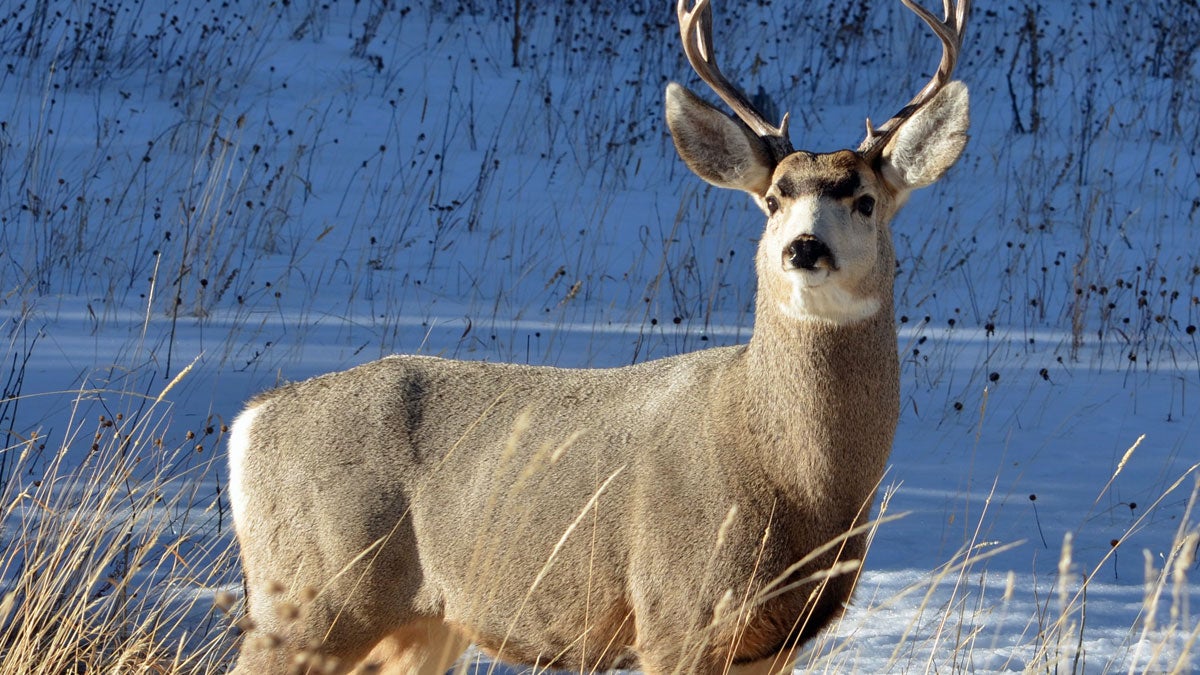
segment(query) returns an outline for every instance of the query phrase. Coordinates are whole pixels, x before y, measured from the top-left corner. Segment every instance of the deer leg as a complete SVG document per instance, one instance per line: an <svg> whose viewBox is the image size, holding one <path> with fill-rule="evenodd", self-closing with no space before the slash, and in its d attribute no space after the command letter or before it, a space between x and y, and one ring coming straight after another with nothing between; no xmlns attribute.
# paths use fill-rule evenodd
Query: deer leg
<svg viewBox="0 0 1200 675"><path fill-rule="evenodd" d="M788 650L758 661L749 663L734 665L729 668L728 675L780 675L792 672L797 655L795 650Z"/></svg>
<svg viewBox="0 0 1200 675"><path fill-rule="evenodd" d="M258 625L245 636L233 675L262 675L266 673L318 673L334 675L348 672L368 655L377 641L370 636L372 631L361 631L326 621L314 620L311 615L284 623Z"/></svg>
<svg viewBox="0 0 1200 675"><path fill-rule="evenodd" d="M295 590L276 584L249 584L247 603L249 624L253 625L246 636L234 673L238 675L261 675L287 672L337 674L348 673L377 649L383 654L390 654L388 645L412 643L429 642L434 636L433 628L424 629L424 625L441 626L442 621L422 619L404 613L402 599L393 593L394 588L373 577L345 574L327 584L321 593L310 588Z"/></svg>
<svg viewBox="0 0 1200 675"><path fill-rule="evenodd" d="M797 654L794 648L754 662L729 665L720 659L714 661L699 655L689 658L658 661L653 656L643 655L641 665L643 672L647 675L677 675L685 672L694 675L785 675L793 672Z"/></svg>
<svg viewBox="0 0 1200 675"><path fill-rule="evenodd" d="M468 646L469 640L440 620L420 620L412 623L392 633L379 642L354 672L364 672L403 675L444 675Z"/></svg>

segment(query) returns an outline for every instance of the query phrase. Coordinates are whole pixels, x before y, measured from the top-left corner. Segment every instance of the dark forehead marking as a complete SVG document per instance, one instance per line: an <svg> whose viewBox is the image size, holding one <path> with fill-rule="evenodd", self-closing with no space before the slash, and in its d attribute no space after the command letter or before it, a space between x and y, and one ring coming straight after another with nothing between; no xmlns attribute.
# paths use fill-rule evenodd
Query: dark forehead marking
<svg viewBox="0 0 1200 675"><path fill-rule="evenodd" d="M786 174L777 181L776 186L781 196L788 198L795 198L805 195L810 195L826 197L833 199L845 199L853 196L861 185L861 180L857 171L849 171L844 173L834 174L824 174L797 176L790 174Z"/></svg>
<svg viewBox="0 0 1200 675"><path fill-rule="evenodd" d="M775 185L781 196L788 198L810 195L839 199L852 197L861 185L859 161L853 153L846 152L819 156L804 153L794 162L794 166L780 176Z"/></svg>

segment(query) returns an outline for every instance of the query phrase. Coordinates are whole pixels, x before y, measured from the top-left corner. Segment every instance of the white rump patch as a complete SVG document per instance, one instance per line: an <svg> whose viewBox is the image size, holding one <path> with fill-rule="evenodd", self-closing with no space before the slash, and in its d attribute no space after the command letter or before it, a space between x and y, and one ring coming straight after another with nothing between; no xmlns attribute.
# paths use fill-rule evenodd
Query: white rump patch
<svg viewBox="0 0 1200 675"><path fill-rule="evenodd" d="M245 515L247 506L247 498L244 481L244 469L251 441L251 428L263 404L245 410L235 419L231 428L228 446L229 474L229 497L235 524Z"/></svg>
<svg viewBox="0 0 1200 675"><path fill-rule="evenodd" d="M811 272L793 271L789 273L792 284L792 292L788 302L780 302L780 309L788 317L802 321L823 321L838 325L847 325L862 321L874 315L880 308L880 303L877 299L869 297L865 298L859 297L833 283L828 282L828 272L823 280L815 283L802 276Z"/></svg>

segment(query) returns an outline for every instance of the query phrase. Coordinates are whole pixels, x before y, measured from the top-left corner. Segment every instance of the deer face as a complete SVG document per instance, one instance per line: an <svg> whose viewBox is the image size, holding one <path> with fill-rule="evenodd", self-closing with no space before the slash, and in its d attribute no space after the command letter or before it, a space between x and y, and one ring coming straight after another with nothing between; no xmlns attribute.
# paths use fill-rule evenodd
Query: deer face
<svg viewBox="0 0 1200 675"><path fill-rule="evenodd" d="M851 323L872 316L884 304L879 294L888 288L886 276L891 273L892 254L884 217L894 201L892 193L861 156L848 150L827 154L794 152L777 165L765 195L755 198L768 217L758 254L760 285L784 315L799 320L822 320L840 324Z"/></svg>

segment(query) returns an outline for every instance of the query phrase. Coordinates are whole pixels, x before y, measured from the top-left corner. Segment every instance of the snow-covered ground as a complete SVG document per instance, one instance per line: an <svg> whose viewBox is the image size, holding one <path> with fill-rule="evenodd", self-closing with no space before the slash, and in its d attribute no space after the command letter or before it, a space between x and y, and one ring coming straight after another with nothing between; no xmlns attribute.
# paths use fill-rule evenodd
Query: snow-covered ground
<svg viewBox="0 0 1200 675"><path fill-rule="evenodd" d="M201 598L174 632L208 636L224 630L211 598L240 588L234 561L220 552L230 539L218 439L244 399L267 387L397 352L568 366L611 366L747 340L753 328L753 251L763 223L749 199L705 186L678 161L662 120L666 81L694 82L678 44L672 3L541 3L523 8L514 67L512 3L282 3L160 0L148 3L46 1L5 8L0 21L0 431L5 440L0 476L6 500L41 489L39 478L76 467L85 477L107 418L138 441L130 495L144 482L189 486L161 526L144 530L148 554L165 560L142 595ZM958 74L972 88L972 141L951 174L914 197L895 222L903 412L885 488L887 521L878 528L854 605L839 625L805 652L799 666L829 672L1007 671L1186 672L1200 665L1196 547L1196 463L1200 461L1200 156L1199 13L1193 3L1149 2L976 3ZM718 49L724 71L791 114L795 145L819 152L858 144L865 116L884 120L924 82L937 61L937 43L899 1L871 0L804 8L779 1L716 4ZM48 522L23 506L4 511L3 589L31 565L16 533ZM137 572L107 560L100 583ZM13 631L11 607L4 605L0 625Z"/></svg>

